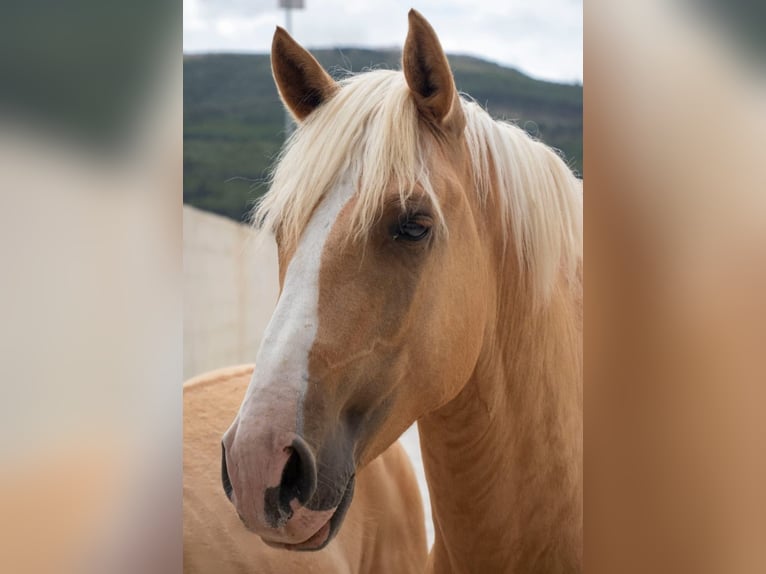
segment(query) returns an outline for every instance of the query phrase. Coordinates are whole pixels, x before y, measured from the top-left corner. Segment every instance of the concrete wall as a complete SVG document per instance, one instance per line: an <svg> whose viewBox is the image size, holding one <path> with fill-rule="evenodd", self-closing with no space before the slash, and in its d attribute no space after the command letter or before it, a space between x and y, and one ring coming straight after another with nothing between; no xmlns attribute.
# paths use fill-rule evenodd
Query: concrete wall
<svg viewBox="0 0 766 574"><path fill-rule="evenodd" d="M275 305L278 293L278 273L276 247L273 240L265 240L256 245L253 229L231 220L184 205L183 209L184 317L184 380L206 371L234 364L254 362L261 338Z"/></svg>
<svg viewBox="0 0 766 574"><path fill-rule="evenodd" d="M224 218L184 205L184 234L183 245L184 269L184 379L211 370L236 364L253 362L264 331L275 305L278 294L278 272L276 247L273 240L265 240L256 245L253 229ZM424 501L427 534L429 545L433 543L434 531L430 511L430 503L420 451L416 425L412 425L400 439L413 463Z"/></svg>

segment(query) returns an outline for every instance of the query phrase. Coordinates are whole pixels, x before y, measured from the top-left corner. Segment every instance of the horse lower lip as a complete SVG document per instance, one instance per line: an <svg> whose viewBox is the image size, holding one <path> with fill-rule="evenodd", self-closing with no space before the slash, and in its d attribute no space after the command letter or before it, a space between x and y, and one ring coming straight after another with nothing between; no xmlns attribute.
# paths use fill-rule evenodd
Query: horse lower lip
<svg viewBox="0 0 766 574"><path fill-rule="evenodd" d="M303 549L310 549L315 548L323 544L329 534L331 517L311 536L309 538L302 542L294 544L286 544L284 545L286 549L294 549L298 550Z"/></svg>
<svg viewBox="0 0 766 574"><path fill-rule="evenodd" d="M311 542L315 539L325 539L327 535L323 535L323 531L330 528L331 515L316 531L301 542L292 543L277 541L271 541L265 538L261 538L267 545L274 548L290 550L311 549L317 547L321 544L314 544Z"/></svg>
<svg viewBox="0 0 766 574"><path fill-rule="evenodd" d="M264 542L271 547L289 550L313 550L322 547L330 536L333 526L332 522L338 511L344 506L344 502L349 493L349 489L355 479L353 475L346 486L346 488L339 504L328 519L310 536L303 541L297 543L271 542L264 539ZM347 508L349 503L345 503Z"/></svg>

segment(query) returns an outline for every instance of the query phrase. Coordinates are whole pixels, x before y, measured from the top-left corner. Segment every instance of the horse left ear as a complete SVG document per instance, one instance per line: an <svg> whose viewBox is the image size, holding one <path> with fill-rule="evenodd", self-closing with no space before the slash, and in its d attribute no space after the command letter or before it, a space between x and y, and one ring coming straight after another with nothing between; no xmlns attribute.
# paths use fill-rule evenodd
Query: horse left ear
<svg viewBox="0 0 766 574"><path fill-rule="evenodd" d="M285 104L297 121L302 121L313 111L337 92L339 86L312 55L292 38L283 28L277 27L273 38L271 55L272 73L280 95Z"/></svg>
<svg viewBox="0 0 766 574"><path fill-rule="evenodd" d="M462 133L465 127L465 119L457 90L447 57L433 28L423 16L412 8L409 13L409 29L403 52L402 62L404 75L413 97L419 110L424 117L444 130L458 135Z"/></svg>

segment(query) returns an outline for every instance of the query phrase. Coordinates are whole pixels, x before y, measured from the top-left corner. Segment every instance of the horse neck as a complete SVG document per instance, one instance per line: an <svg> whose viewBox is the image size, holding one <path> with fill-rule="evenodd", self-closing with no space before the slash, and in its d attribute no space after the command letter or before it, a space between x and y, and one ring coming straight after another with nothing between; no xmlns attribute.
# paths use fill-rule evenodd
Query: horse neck
<svg viewBox="0 0 766 574"><path fill-rule="evenodd" d="M512 297L498 296L494 318L487 327L484 347L473 375L455 399L419 421L421 444L432 504L436 536L431 563L434 572L540 572L580 571L582 556L582 426L581 309L580 288L572 289L562 278L547 305L537 309L522 302L531 300L514 282L519 270L507 268L499 273L497 294L515 293Z"/></svg>

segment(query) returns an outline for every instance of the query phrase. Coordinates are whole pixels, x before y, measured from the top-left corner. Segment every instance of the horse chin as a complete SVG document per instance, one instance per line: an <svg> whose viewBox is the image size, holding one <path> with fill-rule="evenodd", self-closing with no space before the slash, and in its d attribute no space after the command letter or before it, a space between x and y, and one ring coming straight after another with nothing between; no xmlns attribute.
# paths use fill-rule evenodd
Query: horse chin
<svg viewBox="0 0 766 574"><path fill-rule="evenodd" d="M352 500L355 484L355 478L353 475L347 485L340 502L330 518L313 534L303 542L297 543L272 542L266 539L262 539L266 545L275 548L293 551L308 551L308 552L321 550L328 545L339 531Z"/></svg>

